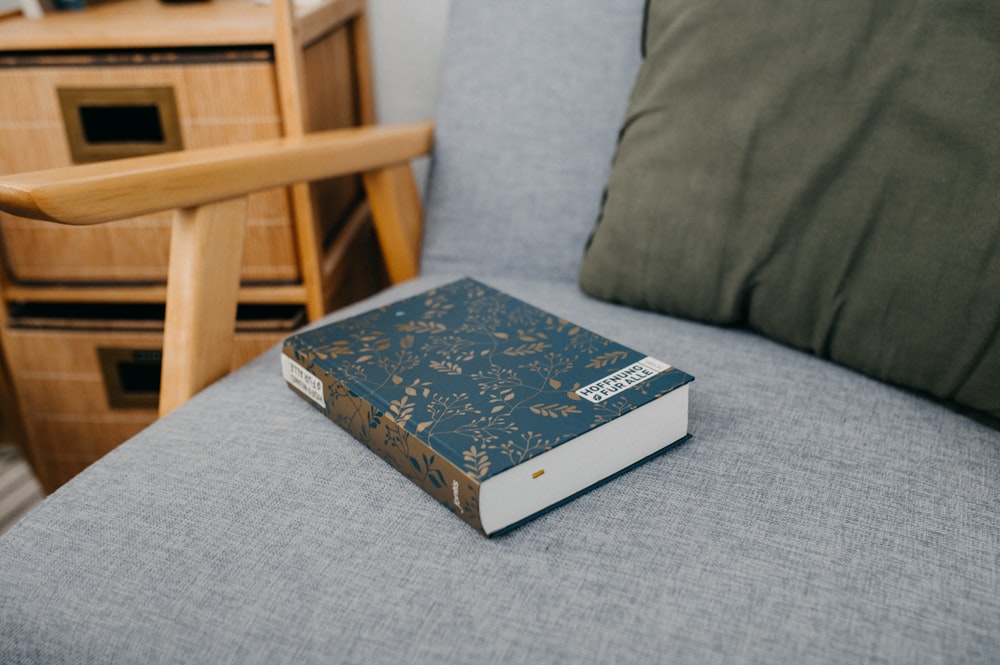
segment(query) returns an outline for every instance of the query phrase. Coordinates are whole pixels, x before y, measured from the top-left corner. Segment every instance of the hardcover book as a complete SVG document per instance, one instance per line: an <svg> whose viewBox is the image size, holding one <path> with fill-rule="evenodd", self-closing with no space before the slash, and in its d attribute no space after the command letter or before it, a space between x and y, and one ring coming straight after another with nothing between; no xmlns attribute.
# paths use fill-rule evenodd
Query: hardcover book
<svg viewBox="0 0 1000 665"><path fill-rule="evenodd" d="M474 280L463 279L354 317L293 335L283 344L282 373L291 388L463 520L487 536L503 533L607 481L688 438L688 386L693 376Z"/></svg>

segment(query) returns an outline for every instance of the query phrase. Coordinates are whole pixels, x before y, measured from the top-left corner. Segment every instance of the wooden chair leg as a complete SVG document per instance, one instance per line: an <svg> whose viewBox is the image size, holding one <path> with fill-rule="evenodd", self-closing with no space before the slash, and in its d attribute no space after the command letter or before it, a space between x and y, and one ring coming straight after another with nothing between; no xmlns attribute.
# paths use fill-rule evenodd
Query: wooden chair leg
<svg viewBox="0 0 1000 665"><path fill-rule="evenodd" d="M363 173L363 179L372 213L373 221L390 279L394 284L416 276L419 271L419 259L422 237L422 212L420 200L412 170L408 163Z"/></svg>
<svg viewBox="0 0 1000 665"><path fill-rule="evenodd" d="M174 214L170 251L159 412L161 418L205 387L228 373L231 368L247 205L247 197L242 197L193 208L177 210Z"/></svg>

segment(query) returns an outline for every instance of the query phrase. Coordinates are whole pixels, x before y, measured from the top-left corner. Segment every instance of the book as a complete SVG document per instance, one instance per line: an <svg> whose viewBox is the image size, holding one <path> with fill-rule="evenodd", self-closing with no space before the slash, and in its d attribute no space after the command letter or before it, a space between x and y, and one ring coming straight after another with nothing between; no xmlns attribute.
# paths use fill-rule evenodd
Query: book
<svg viewBox="0 0 1000 665"><path fill-rule="evenodd" d="M362 314L289 336L283 345L282 370L286 382L297 393L475 529L488 537L509 531L644 462L688 438L688 385L694 378L680 370L477 281L465 278Z"/></svg>

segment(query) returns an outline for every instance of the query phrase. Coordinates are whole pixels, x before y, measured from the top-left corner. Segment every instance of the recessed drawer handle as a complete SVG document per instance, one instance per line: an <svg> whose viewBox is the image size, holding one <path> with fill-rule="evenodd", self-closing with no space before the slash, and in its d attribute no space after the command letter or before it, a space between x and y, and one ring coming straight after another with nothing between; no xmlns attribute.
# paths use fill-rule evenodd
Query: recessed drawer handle
<svg viewBox="0 0 1000 665"><path fill-rule="evenodd" d="M147 408L156 408L158 404L162 361L162 352L158 349L135 349L98 347L98 353L109 405L112 409Z"/></svg>
<svg viewBox="0 0 1000 665"><path fill-rule="evenodd" d="M64 125L73 163L84 163L179 150L183 147L173 87L145 87L141 88L57 88Z"/></svg>

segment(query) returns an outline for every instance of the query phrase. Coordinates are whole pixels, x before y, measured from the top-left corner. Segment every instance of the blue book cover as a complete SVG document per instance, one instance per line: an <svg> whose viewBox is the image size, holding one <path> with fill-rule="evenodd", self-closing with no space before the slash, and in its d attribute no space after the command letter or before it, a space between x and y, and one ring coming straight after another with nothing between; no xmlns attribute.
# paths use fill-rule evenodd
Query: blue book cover
<svg viewBox="0 0 1000 665"><path fill-rule="evenodd" d="M375 310L294 335L285 340L282 373L292 389L485 536L504 532L616 476L687 438L687 386L694 378L680 370L474 280L463 279Z"/></svg>

